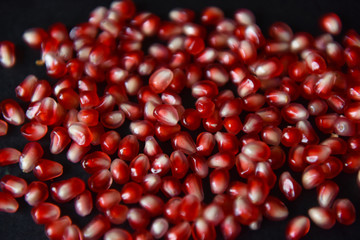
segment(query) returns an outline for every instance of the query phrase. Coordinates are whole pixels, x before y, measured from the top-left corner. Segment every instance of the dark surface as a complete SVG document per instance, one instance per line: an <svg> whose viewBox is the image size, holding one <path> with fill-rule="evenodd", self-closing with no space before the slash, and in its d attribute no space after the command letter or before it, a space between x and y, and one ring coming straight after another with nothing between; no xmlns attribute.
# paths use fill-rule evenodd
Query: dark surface
<svg viewBox="0 0 360 240"><path fill-rule="evenodd" d="M59 1L39 0L22 1L18 0L1 0L0 5L0 40L10 40L16 44L17 54L17 63L15 67L10 69L0 68L0 100L7 98L15 98L14 88L29 74L34 74L40 78L44 78L54 82L47 77L42 67L36 67L35 62L39 57L39 52L29 49L21 40L22 32L31 27L42 27L46 28L51 24L57 22L63 22L70 28L75 25L87 20L89 12L98 5L110 6L110 0L89 0L85 1L63 0ZM204 6L213 5L221 7L230 18L236 8L248 8L254 12L258 23L265 34L268 26L275 21L285 21L293 28L294 32L301 31L306 31L316 35L320 33L317 26L317 19L321 14L331 11L335 12L342 18L344 30L353 28L360 32L360 24L358 20L360 9L360 2L355 0L349 1L284 1L226 0L211 1L197 0L171 0L165 1L153 0L149 1L143 0L136 0L136 4L139 10L148 10L160 15L163 19L167 17L167 13L174 7L185 7L194 9L198 13ZM22 198L18 200L21 206L16 214L0 213L0 240L14 239L46 239L42 226L37 225L31 220L30 209ZM310 232L305 239L360 239L360 220L348 227L337 224L330 230L322 230L312 224ZM264 221L259 231L251 231L244 227L239 239L283 239L287 220L279 222ZM356 176L343 174L334 179L340 186L340 197L346 197L351 199L358 211L358 219L360 219L360 191L355 183ZM306 215L308 208L317 205L315 190L305 191L296 202L288 203L275 189L275 193L285 202L291 212L289 218L302 214ZM21 136L19 127L10 126L8 135L0 138L0 148L7 147L15 147L21 151L26 142ZM71 164L66 160L64 155L52 156L46 152L45 158L55 159L64 165L64 175L59 179L65 179L76 175L86 180L88 176L84 172L79 165ZM74 213L72 202L61 206L62 214L71 216L74 223L82 227L88 222L90 218L82 219ZM35 180L32 174L22 174L17 165L6 167L0 168L0 177L10 173L24 178L29 182ZM48 148L48 135L41 142L46 150ZM299 175L294 175L299 181Z"/></svg>

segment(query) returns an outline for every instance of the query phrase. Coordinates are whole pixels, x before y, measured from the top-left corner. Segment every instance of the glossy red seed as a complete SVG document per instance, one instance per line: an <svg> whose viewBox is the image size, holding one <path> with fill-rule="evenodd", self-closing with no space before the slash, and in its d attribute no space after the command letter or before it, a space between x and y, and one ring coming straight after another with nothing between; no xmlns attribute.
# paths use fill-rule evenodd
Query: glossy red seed
<svg viewBox="0 0 360 240"><path fill-rule="evenodd" d="M101 191L109 189L113 181L112 176L109 170L105 169L101 169L103 170L99 170L91 175L88 179L88 187L89 187L91 191L96 192L101 192Z"/></svg>
<svg viewBox="0 0 360 240"><path fill-rule="evenodd" d="M327 160L331 153L331 148L327 146L321 145L307 145L305 148L303 153L303 157L307 163L312 164L317 164L322 163L326 160Z"/></svg>
<svg viewBox="0 0 360 240"><path fill-rule="evenodd" d="M256 177L250 177L248 180L248 197L251 203L256 205L260 205L264 203L270 190L268 185L267 184L264 179L254 176Z"/></svg>
<svg viewBox="0 0 360 240"><path fill-rule="evenodd" d="M46 224L58 219L60 216L60 208L57 206L51 203L45 202L41 202L43 203L40 203L36 206L32 208L31 213L33 220L38 224Z"/></svg>
<svg viewBox="0 0 360 240"><path fill-rule="evenodd" d="M319 207L313 207L308 210L308 214L311 220L319 227L324 229L328 229L332 228L335 224L336 221L335 216L332 210L330 209Z"/></svg>
<svg viewBox="0 0 360 240"><path fill-rule="evenodd" d="M230 215L227 215L224 220L221 224L221 231L224 238L225 239L229 239L229 240L237 238L241 231L241 227L239 223L235 220L234 216Z"/></svg>
<svg viewBox="0 0 360 240"><path fill-rule="evenodd" d="M139 151L139 143L135 135L128 135L122 139L119 144L119 148L118 153L119 158L128 161L132 160L138 153Z"/></svg>
<svg viewBox="0 0 360 240"><path fill-rule="evenodd" d="M281 142L284 146L288 147L292 147L297 145L300 143L301 139L301 134L300 130L294 127L287 127L283 129L281 138Z"/></svg>
<svg viewBox="0 0 360 240"><path fill-rule="evenodd" d="M50 152L53 154L58 154L60 153L70 144L71 140L68 135L66 128L62 127L58 127L54 128L50 135Z"/></svg>
<svg viewBox="0 0 360 240"><path fill-rule="evenodd" d="M348 199L339 199L337 200L336 200L333 206L333 210L335 214L336 220L340 223L346 225L350 225L354 223L356 219L356 211L354 206L350 200Z"/></svg>
<svg viewBox="0 0 360 240"><path fill-rule="evenodd" d="M4 166L14 164L19 162L21 156L21 152L14 148L2 148L4 149L0 149L0 166Z"/></svg>
<svg viewBox="0 0 360 240"><path fill-rule="evenodd" d="M279 184L280 190L285 196L288 200L292 201L299 197L299 196L301 193L302 189L299 183L291 176L289 172L285 172L283 173L282 173L279 179Z"/></svg>
<svg viewBox="0 0 360 240"><path fill-rule="evenodd" d="M88 154L85 156L83 158L81 163L84 170L89 173L92 174L99 170L104 169L109 169L110 167L111 161L110 157L106 154L100 151L95 151L95 152Z"/></svg>
<svg viewBox="0 0 360 240"><path fill-rule="evenodd" d="M310 228L310 221L307 217L303 216L297 216L289 221L286 228L285 235L286 239L291 240L296 240L300 239L306 235L309 232Z"/></svg>
<svg viewBox="0 0 360 240"><path fill-rule="evenodd" d="M86 153L90 150L90 146L85 147L83 146L78 145L76 142L73 142L70 146L67 153L67 159L71 162L76 163L80 161Z"/></svg>
<svg viewBox="0 0 360 240"><path fill-rule="evenodd" d="M180 223L179 223L168 230L165 239L170 240L174 240L187 239L190 237L191 233L191 227L189 223L185 221Z"/></svg>
<svg viewBox="0 0 360 240"><path fill-rule="evenodd" d="M25 115L24 112L20 106L17 102L11 99L6 99L1 102L0 105L4 119L10 124L18 126L24 123L25 119Z"/></svg>
<svg viewBox="0 0 360 240"><path fill-rule="evenodd" d="M41 181L45 181L53 179L62 175L63 171L63 167L60 163L53 161L45 159L40 159L38 163L34 168L33 171L34 176Z"/></svg>
<svg viewBox="0 0 360 240"><path fill-rule="evenodd" d="M285 204L277 198L269 195L264 203L263 208L264 216L269 219L273 221L279 221L284 219L287 218L287 217L289 213L287 208Z"/></svg>
<svg viewBox="0 0 360 240"><path fill-rule="evenodd" d="M66 228L67 227L71 225L71 220L68 216L64 216L50 223L45 226L45 232L46 236L50 239L61 239L63 235Z"/></svg>
<svg viewBox="0 0 360 240"><path fill-rule="evenodd" d="M234 200L233 207L233 213L236 220L242 224L246 225L250 225L253 222L257 220L260 214L259 208L255 205L254 205L245 197L238 197Z"/></svg>
<svg viewBox="0 0 360 240"><path fill-rule="evenodd" d="M63 238L65 240L81 240L82 238L82 234L80 229L75 225L71 225L67 227L66 227L64 231Z"/></svg>
<svg viewBox="0 0 360 240"><path fill-rule="evenodd" d="M336 198L339 191L339 187L335 182L331 181L326 181L317 187L317 188L318 202L321 207L328 208L332 206L332 204Z"/></svg>
<svg viewBox="0 0 360 240"><path fill-rule="evenodd" d="M67 202L71 200L77 196L85 190L85 183L79 178L75 177L65 180L61 181L51 184L50 188L50 192L53 199L58 202Z"/></svg>
<svg viewBox="0 0 360 240"><path fill-rule="evenodd" d="M29 205L34 206L35 206L42 202L46 201L49 195L48 191L47 186L45 183L37 181L34 181L28 185L26 194L25 195L25 200Z"/></svg>
<svg viewBox="0 0 360 240"><path fill-rule="evenodd" d="M27 191L27 184L25 180L16 176L10 175L6 175L2 177L0 181L0 187L3 192L6 192L11 194L14 198L18 198L24 196Z"/></svg>
<svg viewBox="0 0 360 240"><path fill-rule="evenodd" d="M8 130L8 125L5 121L1 120L0 121L0 136L5 136L7 134ZM199 122L200 124L200 121Z"/></svg>
<svg viewBox="0 0 360 240"><path fill-rule="evenodd" d="M302 176L302 183L304 188L307 189L311 189L318 186L324 181L325 177L324 173L322 172L322 168L318 165L311 165L306 168L305 168L303 173Z"/></svg>
<svg viewBox="0 0 360 240"><path fill-rule="evenodd" d="M342 24L340 19L339 16L334 13L327 13L320 19L319 24L323 31L327 32L334 35L338 35L341 32L342 28Z"/></svg>
<svg viewBox="0 0 360 240"><path fill-rule="evenodd" d="M146 155L142 154L139 154L131 161L129 166L130 172L130 176L133 181L137 182L141 182L147 173L150 168L150 164L149 159Z"/></svg>
<svg viewBox="0 0 360 240"><path fill-rule="evenodd" d="M344 166L343 162L339 159L335 157L329 157L327 160L320 165L321 168L323 173L324 173L326 179L331 179L335 177L343 171Z"/></svg>
<svg viewBox="0 0 360 240"><path fill-rule="evenodd" d="M93 240L98 239L102 236L109 230L111 226L109 221L105 216L101 215L97 215L82 229L83 237L84 240Z"/></svg>
<svg viewBox="0 0 360 240"><path fill-rule="evenodd" d="M224 193L227 188L229 184L230 178L229 172L227 170L223 169L215 169L210 173L209 178L210 184L210 188L213 194L220 194Z"/></svg>
<svg viewBox="0 0 360 240"><path fill-rule="evenodd" d="M264 143L260 141L253 141L247 144L242 147L241 152L254 161L265 161L269 158L270 154L270 148Z"/></svg>
<svg viewBox="0 0 360 240"><path fill-rule="evenodd" d="M93 208L93 201L92 196L90 191L86 190L85 190L75 198L74 202L74 206L76 213L80 216L84 217L90 214Z"/></svg>

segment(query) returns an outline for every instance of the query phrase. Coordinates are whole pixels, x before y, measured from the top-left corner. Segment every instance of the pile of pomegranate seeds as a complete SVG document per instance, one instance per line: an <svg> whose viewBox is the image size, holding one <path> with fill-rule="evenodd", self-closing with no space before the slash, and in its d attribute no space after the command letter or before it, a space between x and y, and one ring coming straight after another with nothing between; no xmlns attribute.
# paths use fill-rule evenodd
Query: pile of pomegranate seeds
<svg viewBox="0 0 360 240"><path fill-rule="evenodd" d="M319 21L324 34L314 37L307 33L294 33L286 23L278 22L271 25L267 39L256 24L254 15L247 9L238 9L231 20L225 17L221 9L214 7L204 8L199 21L195 21L195 12L189 9L173 9L166 21L149 12L137 13L134 3L129 0L114 1L109 8L97 7L90 15L88 22L79 24L68 31L64 24L55 23L47 30L36 28L26 30L22 36L26 44L42 52L36 64L45 68L50 82L30 74L14 89L18 100L6 99L0 103L3 118L0 122L0 135L6 140L7 131L21 125L20 132L28 142L23 149L7 148L0 149L0 166L18 165L23 174L33 174L37 181L27 182L18 176L7 174L0 178L0 212L15 213L23 202L32 207L31 215L35 223L43 225L48 239L189 239L236 239L244 229L260 229L263 219L288 222L284 236L288 239L300 239L309 232L311 224L323 229L330 229L336 224L350 225L355 222L356 214L354 204L347 198L339 197L341 190L335 180L340 173L357 174L357 180L348 184L360 186L360 133L360 36L353 30L346 32L341 43L334 40L342 30L342 23L335 13L326 14ZM317 205L308 209L307 214L290 217L292 208L286 207L307 191L316 189ZM14 44L4 40L0 44L0 65L11 68L15 63ZM69 203L79 217L92 217L85 225L81 226L64 213ZM81 167L85 177L73 175L65 161L69 161L73 167ZM58 162L53 156L60 154L67 157Z"/></svg>

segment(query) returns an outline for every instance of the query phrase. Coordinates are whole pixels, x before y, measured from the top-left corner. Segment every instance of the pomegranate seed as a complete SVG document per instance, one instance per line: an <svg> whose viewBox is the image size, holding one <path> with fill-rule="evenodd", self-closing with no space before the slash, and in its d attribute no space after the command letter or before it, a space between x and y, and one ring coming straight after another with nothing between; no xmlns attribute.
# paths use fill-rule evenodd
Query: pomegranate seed
<svg viewBox="0 0 360 240"><path fill-rule="evenodd" d="M324 173L326 179L331 179L335 177L342 172L343 168L343 162L339 159L335 157L329 157L325 162L320 165L321 168L323 173Z"/></svg>
<svg viewBox="0 0 360 240"><path fill-rule="evenodd" d="M21 153L21 152L13 148L2 148L4 149L0 149L0 166L5 166L17 163L20 161Z"/></svg>
<svg viewBox="0 0 360 240"><path fill-rule="evenodd" d="M299 197L299 196L301 193L302 189L299 183L297 183L295 179L291 176L289 172L283 172L280 177L279 180L279 186L281 191L285 196L288 200L292 201Z"/></svg>
<svg viewBox="0 0 360 240"><path fill-rule="evenodd" d="M41 181L45 181L53 179L62 175L63 171L63 167L60 163L53 161L45 159L40 159L38 163L35 166L33 170L35 177Z"/></svg>
<svg viewBox="0 0 360 240"><path fill-rule="evenodd" d="M190 237L191 233L191 227L189 223L185 221L180 223L179 223L174 226L168 230L165 239L170 240L188 239Z"/></svg>
<svg viewBox="0 0 360 240"><path fill-rule="evenodd" d="M11 175L5 175L5 176L1 178L0 185L0 187L4 193L5 192L10 193L14 198L18 198L24 196L27 191L27 184L25 180L21 178Z"/></svg>
<svg viewBox="0 0 360 240"><path fill-rule="evenodd" d="M354 206L349 199L339 199L337 200L336 200L333 206L333 210L335 214L336 218L337 221L342 224L346 225L350 225L355 222L356 218L356 214Z"/></svg>
<svg viewBox="0 0 360 240"><path fill-rule="evenodd" d="M104 212L108 210L117 204L121 201L121 197L120 192L114 189L109 189L99 193L96 198L96 205L98 210L102 212Z"/></svg>
<svg viewBox="0 0 360 240"><path fill-rule="evenodd" d="M307 217L303 216L298 216L292 219L291 219L286 228L286 232L285 233L286 239L292 240L296 240L301 238L303 237L309 232L310 228L310 221Z"/></svg>
<svg viewBox="0 0 360 240"><path fill-rule="evenodd" d="M0 192L0 211L2 212L13 213L17 211L19 206L19 205L15 198L8 193L2 192Z"/></svg>
<svg viewBox="0 0 360 240"><path fill-rule="evenodd" d="M0 63L3 67L8 68L14 67L16 59L15 54L15 44L9 41L1 41L0 44Z"/></svg>
<svg viewBox="0 0 360 240"><path fill-rule="evenodd" d="M146 155L142 154L139 154L131 161L129 166L130 174L131 179L136 182L141 182L147 173L150 168L150 164L149 159Z"/></svg>
<svg viewBox="0 0 360 240"><path fill-rule="evenodd" d="M252 222L256 221L259 216L260 212L257 206L252 204L247 198L243 197L238 197L234 199L233 208L233 214L236 220L240 223L249 226Z"/></svg>
<svg viewBox="0 0 360 240"><path fill-rule="evenodd" d="M34 181L28 185L26 194L25 195L25 200L29 205L34 206L35 206L42 202L46 201L49 195L48 191L47 186L45 183L37 181Z"/></svg>
<svg viewBox="0 0 360 240"><path fill-rule="evenodd" d="M212 168L222 168L231 169L234 165L235 162L234 155L230 153L226 152L219 152L221 153L217 153L208 158L208 166Z"/></svg>
<svg viewBox="0 0 360 240"><path fill-rule="evenodd" d="M90 146L85 147L83 146L78 145L76 142L73 142L70 146L67 153L67 159L72 162L75 163L79 162L88 151L90 150Z"/></svg>
<svg viewBox="0 0 360 240"><path fill-rule="evenodd" d="M227 188L229 184L230 176L227 170L223 169L216 169L211 172L209 177L210 183L210 187L213 194L220 194L224 192Z"/></svg>
<svg viewBox="0 0 360 240"><path fill-rule="evenodd" d="M252 160L255 161L265 161L269 158L270 154L270 148L264 143L260 141L253 141L249 143L248 143L242 147L241 152Z"/></svg>
<svg viewBox="0 0 360 240"><path fill-rule="evenodd" d="M67 227L66 227L64 231L63 238L65 240L78 240L82 239L82 234L80 229L75 225L71 225Z"/></svg>
<svg viewBox="0 0 360 240"><path fill-rule="evenodd" d="M241 230L241 227L239 223L235 220L234 216L230 215L227 215L224 220L221 224L221 231L224 238L225 239L236 239L236 237L240 234Z"/></svg>
<svg viewBox="0 0 360 240"><path fill-rule="evenodd" d="M91 192L87 190L85 190L75 198L74 205L75 210L78 215L84 217L90 214L93 208L93 202Z"/></svg>
<svg viewBox="0 0 360 240"><path fill-rule="evenodd" d="M235 161L236 166L239 176L244 177L242 178L247 178L253 175L255 171L256 165L256 163L244 154L242 153L241 153L236 156Z"/></svg>
<svg viewBox="0 0 360 240"><path fill-rule="evenodd" d="M196 196L201 201L203 201L204 197L204 193L201 180L197 175L193 174L188 174L183 183L183 190L185 194L191 194Z"/></svg>
<svg viewBox="0 0 360 240"><path fill-rule="evenodd" d="M192 235L194 239L207 239L211 240L216 239L216 234L215 227L207 222L202 218L198 218L193 224L192 229Z"/></svg>
<svg viewBox="0 0 360 240"><path fill-rule="evenodd" d="M54 128L50 135L50 141L51 139L50 146L50 152L53 154L58 154L62 152L70 143L71 141L68 135L67 130L63 127L57 127L55 128Z"/></svg>
<svg viewBox="0 0 360 240"><path fill-rule="evenodd" d="M340 20L339 16L334 13L327 13L320 19L319 24L323 31L327 32L334 35L338 35L341 32L342 28L341 20Z"/></svg>
<svg viewBox="0 0 360 240"><path fill-rule="evenodd" d="M269 187L266 182L262 179L258 177L254 176L256 177L250 177L248 180L248 197L251 203L256 205L260 205L264 203L269 192Z"/></svg>
<svg viewBox="0 0 360 240"><path fill-rule="evenodd" d="M331 181L325 181L325 182L318 186L317 188L318 198L318 202L321 207L327 208L331 207L333 202L337 196L339 189L338 185L335 182Z"/></svg>
<svg viewBox="0 0 360 240"><path fill-rule="evenodd" d="M64 216L50 223L45 226L45 232L46 236L50 239L61 239L63 235L66 228L67 227L71 225L71 220L68 216Z"/></svg>
<svg viewBox="0 0 360 240"><path fill-rule="evenodd" d="M302 175L302 183L304 188L307 189L311 189L318 186L324 181L325 177L323 171L322 173L322 168L318 165L310 165L304 169L304 171Z"/></svg>
<svg viewBox="0 0 360 240"><path fill-rule="evenodd" d="M74 177L69 179L61 181L51 184L50 189L51 195L54 200L58 202L67 202L71 200L81 193L85 190L85 186L84 182L80 179L76 177Z"/></svg>
<svg viewBox="0 0 360 240"><path fill-rule="evenodd" d="M336 220L334 214L331 209L324 208L320 207L313 207L308 210L308 214L311 220L319 227L324 229L328 229L332 228L335 224Z"/></svg>
<svg viewBox="0 0 360 240"><path fill-rule="evenodd" d="M25 115L24 112L18 103L11 99L6 99L1 102L0 105L4 119L10 124L18 126L23 124L25 119Z"/></svg>
<svg viewBox="0 0 360 240"><path fill-rule="evenodd" d="M106 154L102 152L98 151L96 151L83 157L83 158L81 163L84 170L91 174L92 174L99 170L104 169L109 169L110 167L111 161L110 157Z"/></svg>
<svg viewBox="0 0 360 240"><path fill-rule="evenodd" d="M128 135L122 139L119 144L119 149L118 154L119 158L129 161L131 160L138 154L139 150L139 143L135 135Z"/></svg>
<svg viewBox="0 0 360 240"><path fill-rule="evenodd" d="M102 236L109 230L111 226L109 221L105 216L101 215L96 215L82 230L84 240L97 239L98 239Z"/></svg>
<svg viewBox="0 0 360 240"><path fill-rule="evenodd" d="M268 196L263 206L264 216L269 219L275 221L279 221L284 219L287 218L287 217L289 213L287 208L285 204L277 198L272 196Z"/></svg>
<svg viewBox="0 0 360 240"><path fill-rule="evenodd" d="M312 164L317 164L322 163L326 160L327 160L331 153L331 148L323 145L307 145L304 150L303 155L303 157L307 163Z"/></svg>
<svg viewBox="0 0 360 240"><path fill-rule="evenodd" d="M32 208L31 213L33 220L38 224L46 224L52 222L56 220L60 217L60 211L59 207L51 203L45 202L41 202L43 203L40 203L36 206Z"/></svg>
<svg viewBox="0 0 360 240"><path fill-rule="evenodd" d="M133 208L129 210L127 217L127 219L131 228L135 229L133 230L141 229L141 230L146 228L150 221L148 213L143 209L139 208Z"/></svg>
<svg viewBox="0 0 360 240"><path fill-rule="evenodd" d="M0 136L5 136L7 134L8 130L8 125L5 121L1 120L0 121ZM200 124L200 121L199 122Z"/></svg>
<svg viewBox="0 0 360 240"><path fill-rule="evenodd" d="M88 185L91 191L92 190L94 192L100 192L109 189L113 181L111 173L106 169L101 169L91 175L88 179Z"/></svg>

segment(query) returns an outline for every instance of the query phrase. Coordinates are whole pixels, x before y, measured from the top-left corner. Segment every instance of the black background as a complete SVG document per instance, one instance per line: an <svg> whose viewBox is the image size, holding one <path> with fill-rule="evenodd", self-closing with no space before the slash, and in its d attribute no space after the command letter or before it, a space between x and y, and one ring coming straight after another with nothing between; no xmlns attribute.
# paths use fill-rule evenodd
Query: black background
<svg viewBox="0 0 360 240"><path fill-rule="evenodd" d="M35 60L39 58L39 52L30 49L22 42L21 37L24 30L33 27L47 27L56 22L64 22L69 29L76 24L86 21L91 10L100 5L108 7L111 1L107 0L88 0L84 1L68 0L30 0L26 1L18 0L0 0L0 40L10 40L16 44L17 56L17 63L15 67L10 69L0 68L0 100L8 98L15 98L14 88L29 74L34 74L40 78L48 79L53 83L46 75L44 69L35 65ZM210 1L200 0L170 0L166 1L156 0L135 0L138 10L146 10L156 13L163 19L167 18L167 13L174 7L184 7L194 9L198 14L205 6L214 5L221 7L229 18L237 8L248 8L254 12L258 23L265 34L269 25L275 21L283 21L289 24L295 32L306 31L314 35L320 34L317 23L318 17L322 14L333 10L341 17L344 30L352 28L360 32L360 1L331 1L327 0L321 1L284 1L267 0L263 1L249 0L214 0ZM23 199L19 199L20 207L16 214L0 213L0 239L4 240L11 239L46 239L42 226L36 225L32 220L30 214L30 208ZM360 239L360 220L356 221L352 226L344 226L337 224L330 230L322 230L312 224L310 232L305 239ZM283 239L287 220L279 222L264 221L259 231L251 231L244 227L239 239ZM357 209L357 215L360 219L360 191L355 183L356 176L342 174L334 180L340 185L340 192L339 197L346 197L351 199ZM285 201L290 211L289 218L302 214L306 214L308 208L317 205L315 190L304 192L299 199L292 203ZM8 135L0 138L0 148L7 147L15 147L21 151L26 142L20 135L20 128L10 125ZM86 175L79 165L71 164L61 155L53 157L46 152L45 158L55 159L64 165L64 175L59 179L64 179L76 175L86 179ZM88 222L89 218L83 219L74 214L73 203L62 205L62 215L68 215L72 217L74 223L82 227ZM9 173L23 177L30 182L36 179L30 174L22 174L17 165L6 167L0 168L0 177ZM48 149L48 135L40 142ZM294 175L299 181L299 175ZM219 234L217 239L221 239Z"/></svg>

